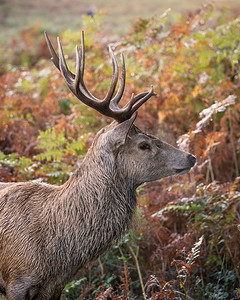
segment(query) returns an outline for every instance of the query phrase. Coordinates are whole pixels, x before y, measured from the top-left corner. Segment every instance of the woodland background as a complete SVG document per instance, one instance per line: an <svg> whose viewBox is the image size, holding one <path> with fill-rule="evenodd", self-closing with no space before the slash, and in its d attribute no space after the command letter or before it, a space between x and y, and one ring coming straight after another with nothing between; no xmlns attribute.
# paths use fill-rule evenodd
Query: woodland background
<svg viewBox="0 0 240 300"><path fill-rule="evenodd" d="M19 5L17 0L1 3L1 10L0 59L0 181L15 181L40 180L54 184L62 184L74 170L77 163L85 154L96 132L111 121L79 102L66 87L61 75L52 65L43 35L46 28L53 41L59 33L70 67L74 70L75 61L74 52L75 45L80 43L80 30L85 29L86 59L85 83L96 97L104 96L110 84L112 68L107 46L111 43L117 56L124 52L127 70L127 84L123 103L128 100L132 93L138 94L153 85L157 96L149 101L140 109L136 125L142 129L174 145L191 152L197 156L197 165L188 175L176 176L143 185L138 191L139 204L132 229L109 252L81 271L78 278L65 287L63 299L240 299L240 79L240 18L238 9L220 8L210 4L201 6L196 10L178 13L168 10L156 16L140 18L126 16L126 20L135 19L130 26L124 24L120 34L120 25L124 22L123 13L115 31L113 21L104 13L95 13L94 9L84 10L73 27L65 25L70 21L65 20L57 27L43 23L33 25L34 13L26 16L25 29L21 28ZM69 8L65 1L60 1L65 9ZM31 4L24 0L26 8ZM20 18L13 18L16 13Z"/></svg>

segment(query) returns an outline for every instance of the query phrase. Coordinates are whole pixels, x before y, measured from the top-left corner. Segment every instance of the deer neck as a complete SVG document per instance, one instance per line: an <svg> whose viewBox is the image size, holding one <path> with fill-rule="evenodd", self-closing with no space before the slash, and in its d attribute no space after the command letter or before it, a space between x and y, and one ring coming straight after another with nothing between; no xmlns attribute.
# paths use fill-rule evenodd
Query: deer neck
<svg viewBox="0 0 240 300"><path fill-rule="evenodd" d="M136 205L135 189L130 185L122 175L116 172L116 168L113 164L104 165L99 164L99 161L91 160L91 162L87 161L83 161L81 165L64 186L62 190L65 208L77 213L77 215L73 213L75 220L69 220L69 225L75 232L74 236L85 239L77 241L81 247L81 261L84 263L89 260L95 259L110 247L113 242L120 238L125 231L129 228Z"/></svg>
<svg viewBox="0 0 240 300"><path fill-rule="evenodd" d="M128 209L132 208L134 211L136 204L135 187L132 181L126 175L121 173L116 165L114 161L107 160L107 161L96 159L90 159L92 160L85 159L66 184L68 189L74 190L84 202L80 204L88 203L89 204L93 202L99 204L99 208L101 208L101 204L107 204L109 207L121 204L125 205Z"/></svg>

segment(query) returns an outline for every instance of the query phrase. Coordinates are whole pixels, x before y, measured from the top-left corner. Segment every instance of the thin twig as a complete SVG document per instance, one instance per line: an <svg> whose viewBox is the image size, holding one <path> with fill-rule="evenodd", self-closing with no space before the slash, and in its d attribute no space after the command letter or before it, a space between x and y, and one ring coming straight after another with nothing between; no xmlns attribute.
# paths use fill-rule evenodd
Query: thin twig
<svg viewBox="0 0 240 300"><path fill-rule="evenodd" d="M237 177L239 176L238 161L237 160L236 149L235 147L233 134L232 125L231 110L229 110L229 120L228 118L229 122L230 134L230 139L232 146L233 153L233 157L235 169L236 178Z"/></svg>
<svg viewBox="0 0 240 300"><path fill-rule="evenodd" d="M100 258L99 256L98 260L99 266L100 264L101 273L102 277L104 274L104 268Z"/></svg>
<svg viewBox="0 0 240 300"><path fill-rule="evenodd" d="M146 294L145 293L143 281L141 272L137 256L134 252L131 246L127 244L128 247L135 261L136 266L138 273L139 278L141 287L144 300L147 300Z"/></svg>

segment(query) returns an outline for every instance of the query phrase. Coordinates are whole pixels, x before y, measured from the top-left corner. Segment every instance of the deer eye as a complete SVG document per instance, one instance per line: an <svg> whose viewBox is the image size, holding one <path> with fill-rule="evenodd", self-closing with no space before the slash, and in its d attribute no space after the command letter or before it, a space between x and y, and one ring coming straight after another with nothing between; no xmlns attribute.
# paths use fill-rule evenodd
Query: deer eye
<svg viewBox="0 0 240 300"><path fill-rule="evenodd" d="M138 145L139 149L144 150L151 150L151 146L146 142L143 142Z"/></svg>

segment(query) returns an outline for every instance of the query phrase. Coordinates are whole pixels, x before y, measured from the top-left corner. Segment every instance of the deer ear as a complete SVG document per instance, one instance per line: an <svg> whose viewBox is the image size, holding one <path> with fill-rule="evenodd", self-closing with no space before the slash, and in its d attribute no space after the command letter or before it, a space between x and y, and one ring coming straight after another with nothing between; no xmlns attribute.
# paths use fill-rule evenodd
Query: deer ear
<svg viewBox="0 0 240 300"><path fill-rule="evenodd" d="M111 138L115 145L118 146L125 144L127 137L134 122L137 116L137 111L131 118L118 124L112 131L111 134Z"/></svg>

